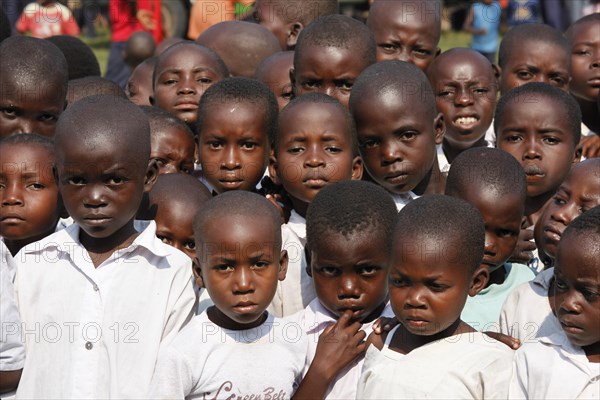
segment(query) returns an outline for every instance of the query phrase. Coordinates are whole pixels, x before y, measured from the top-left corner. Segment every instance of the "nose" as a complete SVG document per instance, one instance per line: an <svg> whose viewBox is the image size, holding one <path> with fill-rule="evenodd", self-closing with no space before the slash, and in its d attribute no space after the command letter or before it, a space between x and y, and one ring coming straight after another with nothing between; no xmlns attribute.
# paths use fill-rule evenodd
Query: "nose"
<svg viewBox="0 0 600 400"><path fill-rule="evenodd" d="M397 50L397 55L396 59L400 61L408 62L414 64L414 60L410 57L409 53L406 49L402 48Z"/></svg>
<svg viewBox="0 0 600 400"><path fill-rule="evenodd" d="M254 290L254 282L252 278L252 273L249 268L245 267L239 267L235 269L233 283L233 293L238 294L252 293Z"/></svg>
<svg viewBox="0 0 600 400"><path fill-rule="evenodd" d="M222 161L221 167L225 169L231 170L241 168L240 164L239 155L236 146L227 146L225 152L224 158Z"/></svg>
<svg viewBox="0 0 600 400"><path fill-rule="evenodd" d="M551 214L551 218L558 222L561 222L564 226L568 226L574 218L575 218L581 213L579 213L575 204L573 201L568 201L559 207Z"/></svg>
<svg viewBox="0 0 600 400"><path fill-rule="evenodd" d="M305 160L304 164L308 167L315 168L324 165L324 160L323 156L322 151L317 144L313 144L308 146L305 153Z"/></svg>
<svg viewBox="0 0 600 400"><path fill-rule="evenodd" d="M541 155L539 151L538 144L536 140L535 135L530 135L532 136L529 140L525 139L526 145L524 156L523 154L524 159L541 159Z"/></svg>
<svg viewBox="0 0 600 400"><path fill-rule="evenodd" d="M191 77L185 77L180 80L178 88L178 94L196 94L197 91L194 79Z"/></svg>
<svg viewBox="0 0 600 400"><path fill-rule="evenodd" d="M104 197L103 191L100 185L92 185L90 184L88 188L84 202L84 205L89 208L97 208L104 207L107 205L106 201Z"/></svg>
<svg viewBox="0 0 600 400"><path fill-rule="evenodd" d="M454 103L458 106L467 106L473 104L473 97L471 93L467 90L459 90L456 94Z"/></svg>
<svg viewBox="0 0 600 400"><path fill-rule="evenodd" d="M36 127L36 123L26 118L20 118L16 125L15 130L14 128L13 133L30 133L39 132L35 129Z"/></svg>
<svg viewBox="0 0 600 400"><path fill-rule="evenodd" d="M176 165L175 165L171 163L166 163L168 164L164 164L160 169L160 173L163 174L171 174L180 172Z"/></svg>
<svg viewBox="0 0 600 400"><path fill-rule="evenodd" d="M22 190L20 189L19 185L15 183L16 184L8 185L2 192L2 206L22 206L24 203Z"/></svg>
<svg viewBox="0 0 600 400"><path fill-rule="evenodd" d="M427 308L423 291L421 287L417 286L412 286L407 289L407 293L404 308L407 309L416 308L420 308L424 309Z"/></svg>
<svg viewBox="0 0 600 400"><path fill-rule="evenodd" d="M490 257L495 257L497 252L496 249L496 244L494 240L492 239L490 234L486 233L485 238L485 240L484 255Z"/></svg>
<svg viewBox="0 0 600 400"><path fill-rule="evenodd" d="M395 140L385 140L381 145L381 164L384 166L392 164L396 162L402 161L402 157L399 150L399 145L395 143Z"/></svg>
<svg viewBox="0 0 600 400"><path fill-rule="evenodd" d="M600 52L595 59L594 59L590 65L591 70L592 69L596 68L600 68Z"/></svg>
<svg viewBox="0 0 600 400"><path fill-rule="evenodd" d="M565 297L562 297L559 310L564 313L573 314L579 314L582 309L582 304L579 297L580 295L575 290L571 289L563 295Z"/></svg>
<svg viewBox="0 0 600 400"><path fill-rule="evenodd" d="M349 274L342 274L341 281L338 287L338 299L358 299L360 296L360 292L358 283L356 279L356 275L353 273Z"/></svg>

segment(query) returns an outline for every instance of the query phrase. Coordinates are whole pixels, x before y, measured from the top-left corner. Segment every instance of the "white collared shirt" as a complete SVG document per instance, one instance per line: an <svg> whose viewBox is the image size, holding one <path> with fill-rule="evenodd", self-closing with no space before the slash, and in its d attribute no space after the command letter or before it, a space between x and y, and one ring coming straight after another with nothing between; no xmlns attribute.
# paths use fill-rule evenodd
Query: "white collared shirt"
<svg viewBox="0 0 600 400"><path fill-rule="evenodd" d="M562 330L547 337L540 337L537 342L524 344L515 354L512 378L509 393L509 399L600 399L600 363L591 363L581 348L570 343Z"/></svg>
<svg viewBox="0 0 600 400"><path fill-rule="evenodd" d="M414 200L418 199L420 196L411 191L401 194L392 194L392 197L396 205L397 209L398 212L402 210L406 205Z"/></svg>
<svg viewBox="0 0 600 400"><path fill-rule="evenodd" d="M447 177L451 165L448 161L443 149L443 145L441 143L436 146L436 148L438 163L441 172ZM486 147L491 148L495 148L495 134L493 128L493 122L485 133L485 139Z"/></svg>
<svg viewBox="0 0 600 400"><path fill-rule="evenodd" d="M17 271L15 285L16 295L23 323L23 334L26 345L26 361L17 396L23 398L141 398L150 384L160 345L168 344L192 316L195 298L192 286L191 260L184 253L161 242L155 235L156 228L153 221L128 247L117 251L95 269L87 251L79 241L79 226L74 224L42 240L26 246L16 255Z"/></svg>

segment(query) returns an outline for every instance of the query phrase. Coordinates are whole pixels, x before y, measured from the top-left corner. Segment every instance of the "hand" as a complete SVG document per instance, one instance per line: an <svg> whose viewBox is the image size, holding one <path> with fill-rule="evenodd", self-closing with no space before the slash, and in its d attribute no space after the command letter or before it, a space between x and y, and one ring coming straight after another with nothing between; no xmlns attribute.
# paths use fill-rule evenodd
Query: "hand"
<svg viewBox="0 0 600 400"><path fill-rule="evenodd" d="M582 137L578 146L577 149L581 151L582 154L586 159L600 157L600 136L594 134L586 137Z"/></svg>
<svg viewBox="0 0 600 400"><path fill-rule="evenodd" d="M288 221L290 216L292 207L287 197L280 194L267 194L266 199L270 201L278 210L281 218L281 223L284 224Z"/></svg>
<svg viewBox="0 0 600 400"><path fill-rule="evenodd" d="M516 350L521 346L521 344L520 340L504 334L497 332L489 331L487 331L482 333L506 345L511 348L511 349Z"/></svg>
<svg viewBox="0 0 600 400"><path fill-rule="evenodd" d="M510 258L510 261L519 263L527 265L529 261L534 257L532 251L536 249L536 245L532 240L534 236L534 231L531 229L521 229L520 232L517 245L513 253Z"/></svg>
<svg viewBox="0 0 600 400"><path fill-rule="evenodd" d="M376 335L380 335L386 333L390 331L400 323L396 318L380 317L373 323L372 330Z"/></svg>
<svg viewBox="0 0 600 400"><path fill-rule="evenodd" d="M153 19L153 12L149 10L138 10L136 14L136 17L141 24L146 30L151 31L155 29L156 27L156 23Z"/></svg>

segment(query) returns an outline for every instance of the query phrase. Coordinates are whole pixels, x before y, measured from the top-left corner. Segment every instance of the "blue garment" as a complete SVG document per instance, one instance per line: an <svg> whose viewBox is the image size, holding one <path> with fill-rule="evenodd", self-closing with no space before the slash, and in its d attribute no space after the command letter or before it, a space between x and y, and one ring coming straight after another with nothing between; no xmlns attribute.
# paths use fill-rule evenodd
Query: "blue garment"
<svg viewBox="0 0 600 400"><path fill-rule="evenodd" d="M501 19L501 8L498 2L496 1L488 5L481 3L473 3L473 19L472 28L476 30L484 29L486 33L482 35L473 35L471 46L472 49L483 53L495 53L498 47L499 39L499 30Z"/></svg>
<svg viewBox="0 0 600 400"><path fill-rule="evenodd" d="M540 0L509 0L507 8L507 20L509 27L530 23L541 23Z"/></svg>

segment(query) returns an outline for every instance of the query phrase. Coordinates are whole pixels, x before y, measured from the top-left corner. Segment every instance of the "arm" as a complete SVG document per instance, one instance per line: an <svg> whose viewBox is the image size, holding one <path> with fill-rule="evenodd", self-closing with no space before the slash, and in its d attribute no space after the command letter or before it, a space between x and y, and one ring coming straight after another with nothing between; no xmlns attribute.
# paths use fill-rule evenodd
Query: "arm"
<svg viewBox="0 0 600 400"><path fill-rule="evenodd" d="M22 369L11 371L0 371L0 394L15 390L17 387L21 377Z"/></svg>

